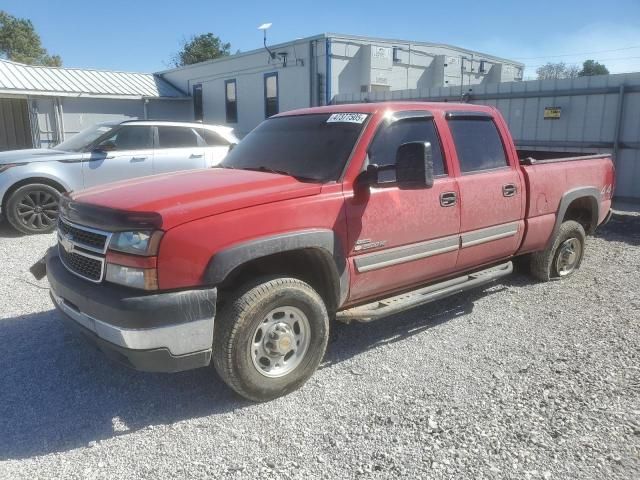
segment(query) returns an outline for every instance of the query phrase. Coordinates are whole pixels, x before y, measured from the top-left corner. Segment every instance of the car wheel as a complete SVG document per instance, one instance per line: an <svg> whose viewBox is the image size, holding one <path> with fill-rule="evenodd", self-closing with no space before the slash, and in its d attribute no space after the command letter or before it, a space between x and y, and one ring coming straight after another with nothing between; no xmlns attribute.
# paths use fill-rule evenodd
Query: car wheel
<svg viewBox="0 0 640 480"><path fill-rule="evenodd" d="M530 268L531 274L536 278L543 281L548 281L554 278L565 278L573 274L580 266L584 255L586 234L582 225L575 221L565 221L560 227L549 247L543 251L532 254Z"/></svg>
<svg viewBox="0 0 640 480"><path fill-rule="evenodd" d="M19 188L11 194L6 204L6 215L7 219L12 226L21 233L28 234L50 233L55 229L58 215L59 200L61 193L53 187L45 184L28 184Z"/></svg>
<svg viewBox="0 0 640 480"><path fill-rule="evenodd" d="M260 279L245 286L222 308L214 326L213 361L215 368L222 379L241 396L253 401L267 401L294 391L303 385L315 371L323 358L328 340L329 320L324 302L315 290L303 281L293 278L274 277Z"/></svg>

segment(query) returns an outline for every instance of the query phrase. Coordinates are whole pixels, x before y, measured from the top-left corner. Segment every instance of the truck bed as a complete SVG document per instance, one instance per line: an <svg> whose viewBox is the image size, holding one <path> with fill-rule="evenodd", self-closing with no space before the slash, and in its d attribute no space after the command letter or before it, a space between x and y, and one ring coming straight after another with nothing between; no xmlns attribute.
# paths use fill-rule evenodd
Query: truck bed
<svg viewBox="0 0 640 480"><path fill-rule="evenodd" d="M568 156L564 151L562 155L540 159L529 157L521 161L523 176L529 193L525 210L526 230L525 238L519 253L534 251L544 248L550 238L556 223L556 218L566 210L567 205L560 205L564 201L570 201L572 191L589 189L598 201L598 225L604 221L611 207L611 200L614 183L614 170L611 155L607 154ZM548 154L552 152L541 152Z"/></svg>

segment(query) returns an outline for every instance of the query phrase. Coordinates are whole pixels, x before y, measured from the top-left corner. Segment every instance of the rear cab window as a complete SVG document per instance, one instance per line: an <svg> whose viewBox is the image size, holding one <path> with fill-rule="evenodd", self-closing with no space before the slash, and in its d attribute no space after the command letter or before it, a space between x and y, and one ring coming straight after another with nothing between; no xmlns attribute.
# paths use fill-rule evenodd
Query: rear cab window
<svg viewBox="0 0 640 480"><path fill-rule="evenodd" d="M448 122L456 150L461 172L464 174L505 168L509 166L503 143L498 130L492 118L488 116L471 116L467 117L454 115L450 117Z"/></svg>

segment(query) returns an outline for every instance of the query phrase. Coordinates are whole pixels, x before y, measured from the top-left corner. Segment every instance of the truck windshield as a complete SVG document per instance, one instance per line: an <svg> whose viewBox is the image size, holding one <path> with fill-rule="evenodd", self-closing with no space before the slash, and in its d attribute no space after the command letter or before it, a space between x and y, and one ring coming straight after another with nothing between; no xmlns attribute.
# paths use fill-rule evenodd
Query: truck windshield
<svg viewBox="0 0 640 480"><path fill-rule="evenodd" d="M334 114L316 114L276 117L265 121L250 133L230 152L220 166L227 168L258 170L285 174L302 179L321 182L336 181L340 176L369 115L357 113L336 113Z"/></svg>
<svg viewBox="0 0 640 480"><path fill-rule="evenodd" d="M83 152L99 138L112 130L118 125L114 124L97 124L83 130L69 138L69 139L52 148L56 150L71 152Z"/></svg>

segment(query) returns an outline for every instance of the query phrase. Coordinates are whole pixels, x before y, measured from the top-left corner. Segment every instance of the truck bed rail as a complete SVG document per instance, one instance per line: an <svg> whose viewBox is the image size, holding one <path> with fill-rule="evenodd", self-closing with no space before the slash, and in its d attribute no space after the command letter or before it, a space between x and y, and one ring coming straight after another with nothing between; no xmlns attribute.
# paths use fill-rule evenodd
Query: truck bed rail
<svg viewBox="0 0 640 480"><path fill-rule="evenodd" d="M567 162L586 160L591 160L605 158L610 157L610 154L594 154L588 155L566 157L543 159L536 159L532 157L528 157L520 159L520 163L523 165L533 165L554 163Z"/></svg>

